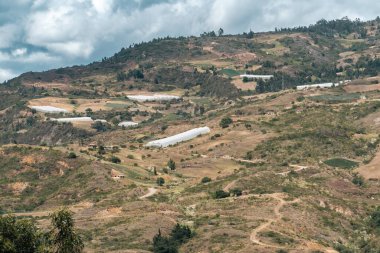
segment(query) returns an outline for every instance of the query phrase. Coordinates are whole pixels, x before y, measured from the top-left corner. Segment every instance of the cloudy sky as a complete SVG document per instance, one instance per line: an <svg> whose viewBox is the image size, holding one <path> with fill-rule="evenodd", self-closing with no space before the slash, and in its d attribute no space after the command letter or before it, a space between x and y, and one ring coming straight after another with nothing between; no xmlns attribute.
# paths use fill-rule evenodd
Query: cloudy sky
<svg viewBox="0 0 380 253"><path fill-rule="evenodd" d="M277 27L285 27L311 24L322 18L329 19L341 18L345 16L366 20L373 19L380 14L380 1L376 0L222 0L64 0L0 0L0 82L27 71L37 71L77 64L85 64L103 57L112 55L122 47L126 47L135 42L146 41L158 36L198 35L205 31L217 30L221 26L227 34L240 33L250 30L257 31L271 30Z"/></svg>

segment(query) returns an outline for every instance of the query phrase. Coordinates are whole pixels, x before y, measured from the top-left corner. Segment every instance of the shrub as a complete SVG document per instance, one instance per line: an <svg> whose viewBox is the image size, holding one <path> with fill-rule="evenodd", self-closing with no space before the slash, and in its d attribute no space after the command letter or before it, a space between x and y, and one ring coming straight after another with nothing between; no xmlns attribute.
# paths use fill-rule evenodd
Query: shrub
<svg viewBox="0 0 380 253"><path fill-rule="evenodd" d="M77 156L76 153L72 152L71 151L68 155L69 160L70 159L74 159L78 157Z"/></svg>
<svg viewBox="0 0 380 253"><path fill-rule="evenodd" d="M162 186L166 183L165 182L164 178L160 177L159 178L158 177L156 181L157 185Z"/></svg>
<svg viewBox="0 0 380 253"><path fill-rule="evenodd" d="M354 174L352 181L352 183L356 185L362 187L360 186L364 186L365 182L364 178L360 175L356 173L357 174Z"/></svg>
<svg viewBox="0 0 380 253"><path fill-rule="evenodd" d="M112 163L117 163L115 164L121 163L121 159L115 156L112 156L110 160L111 160Z"/></svg>
<svg viewBox="0 0 380 253"><path fill-rule="evenodd" d="M220 127L224 128L228 128L230 124L234 123L233 122L231 118L230 117L226 117L222 119L219 124L220 126Z"/></svg>
<svg viewBox="0 0 380 253"><path fill-rule="evenodd" d="M176 168L176 163L171 159L170 159L167 164L168 168L172 170L175 170Z"/></svg>
<svg viewBox="0 0 380 253"><path fill-rule="evenodd" d="M203 177L201 181L201 183L207 183L212 181L211 178L207 177Z"/></svg>
<svg viewBox="0 0 380 253"><path fill-rule="evenodd" d="M222 190L217 190L214 195L215 198L217 199L226 198L230 196L230 195L229 193Z"/></svg>
<svg viewBox="0 0 380 253"><path fill-rule="evenodd" d="M130 159L134 159L134 156L131 154L130 154L126 156L128 157L126 158Z"/></svg>
<svg viewBox="0 0 380 253"><path fill-rule="evenodd" d="M241 196L242 194L242 190L238 188L233 188L235 189L230 190L230 194L233 196Z"/></svg>

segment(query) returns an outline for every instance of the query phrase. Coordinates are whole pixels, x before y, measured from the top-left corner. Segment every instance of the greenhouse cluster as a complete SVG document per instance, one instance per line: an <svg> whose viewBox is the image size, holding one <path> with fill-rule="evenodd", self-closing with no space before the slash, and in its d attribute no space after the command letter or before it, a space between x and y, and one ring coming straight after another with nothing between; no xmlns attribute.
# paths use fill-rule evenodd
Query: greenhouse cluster
<svg viewBox="0 0 380 253"><path fill-rule="evenodd" d="M122 121L124 122L120 122L118 125L118 126L123 127L129 127L138 125L138 123L130 121Z"/></svg>
<svg viewBox="0 0 380 253"><path fill-rule="evenodd" d="M47 113L68 113L70 112L65 109L64 109L52 106L30 106L30 108L38 112Z"/></svg>
<svg viewBox="0 0 380 253"><path fill-rule="evenodd" d="M150 101L162 101L177 100L181 98L179 96L160 94L156 94L154 95L127 95L128 99L135 101L141 102Z"/></svg>
<svg viewBox="0 0 380 253"><path fill-rule="evenodd" d="M196 128L176 135L161 139L149 142L145 145L148 147L166 147L185 141L190 140L198 136L209 133L211 128L207 127L202 127L200 128Z"/></svg>

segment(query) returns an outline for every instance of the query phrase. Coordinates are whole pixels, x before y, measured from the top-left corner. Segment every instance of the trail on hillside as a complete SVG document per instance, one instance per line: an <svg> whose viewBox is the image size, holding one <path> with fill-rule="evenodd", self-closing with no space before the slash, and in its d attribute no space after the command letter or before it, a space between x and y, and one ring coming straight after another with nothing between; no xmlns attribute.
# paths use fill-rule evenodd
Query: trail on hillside
<svg viewBox="0 0 380 253"><path fill-rule="evenodd" d="M157 189L153 188L148 188L148 193L147 193L144 195L138 198L140 199L144 199L149 197L152 196L157 193Z"/></svg>
<svg viewBox="0 0 380 253"><path fill-rule="evenodd" d="M253 243L263 246L275 248L284 248L279 246L275 245L268 244L260 241L258 237L258 233L262 231L274 223L277 222L282 219L283 216L280 211L283 206L289 204L295 203L300 201L300 199L296 199L292 201L285 201L281 195L280 193L272 193L274 194L255 195L255 197L270 197L278 201L278 203L275 207L273 211L276 217L273 219L269 219L264 223L259 226L252 231L250 235L250 241Z"/></svg>

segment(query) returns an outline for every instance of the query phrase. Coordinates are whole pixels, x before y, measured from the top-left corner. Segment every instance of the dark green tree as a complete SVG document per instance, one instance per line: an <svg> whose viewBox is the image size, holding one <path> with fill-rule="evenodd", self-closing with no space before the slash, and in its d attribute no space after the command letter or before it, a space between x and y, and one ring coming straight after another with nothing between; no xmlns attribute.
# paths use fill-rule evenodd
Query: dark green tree
<svg viewBox="0 0 380 253"><path fill-rule="evenodd" d="M168 168L171 170L175 170L176 168L176 163L171 159L170 159L167 164Z"/></svg>
<svg viewBox="0 0 380 253"><path fill-rule="evenodd" d="M225 117L220 121L219 125L223 128L225 128L229 127L229 125L233 123L232 119L229 117Z"/></svg>
<svg viewBox="0 0 380 253"><path fill-rule="evenodd" d="M165 182L164 178L160 177L159 178L158 177L156 181L157 185L162 186L166 183Z"/></svg>
<svg viewBox="0 0 380 253"><path fill-rule="evenodd" d="M71 212L65 209L63 209L52 214L51 216L52 224L54 228L50 233L53 247L53 253L79 253L83 251L84 245L82 239L79 234L75 230L74 225L74 221Z"/></svg>

